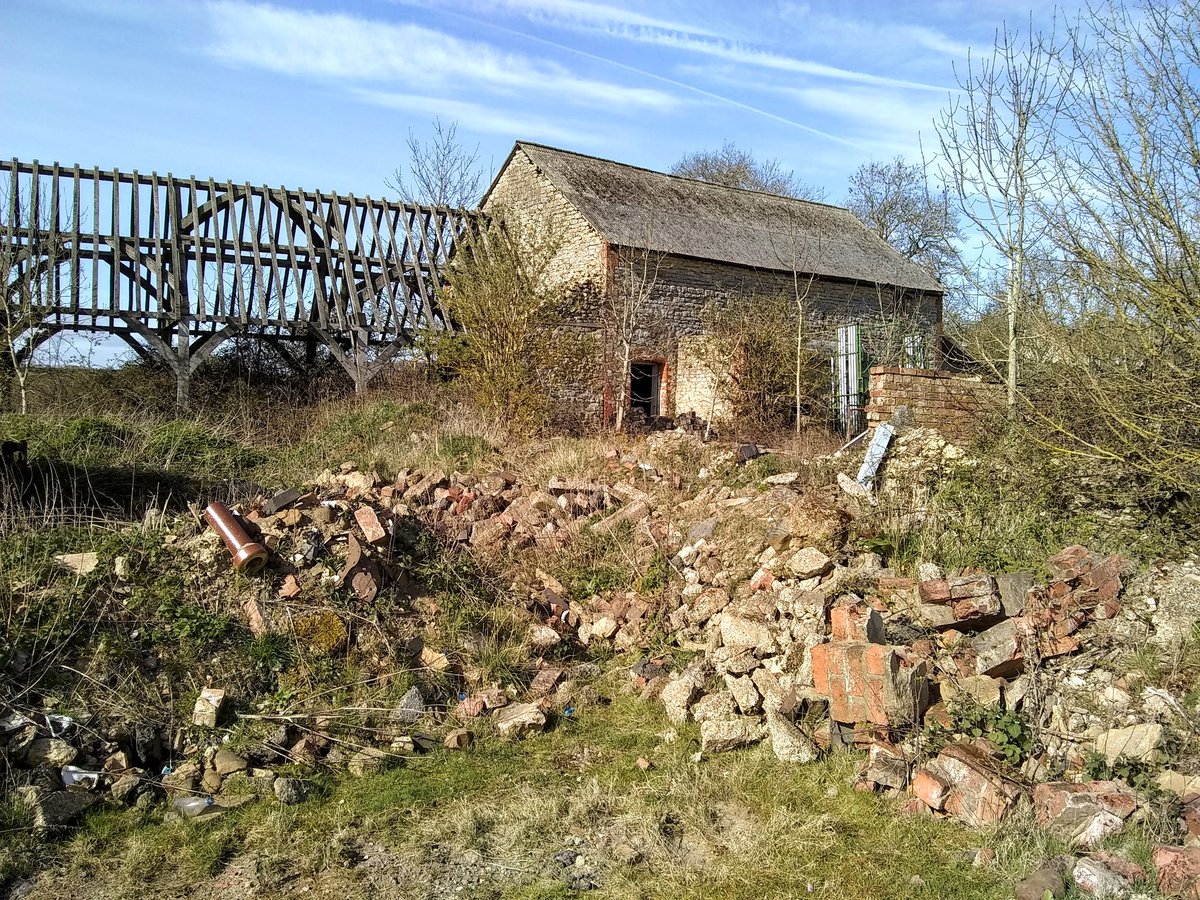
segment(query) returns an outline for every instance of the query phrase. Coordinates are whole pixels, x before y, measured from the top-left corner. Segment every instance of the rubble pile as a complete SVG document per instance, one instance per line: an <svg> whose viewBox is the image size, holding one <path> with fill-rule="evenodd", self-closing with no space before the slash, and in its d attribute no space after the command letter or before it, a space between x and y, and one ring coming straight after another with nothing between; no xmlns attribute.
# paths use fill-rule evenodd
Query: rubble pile
<svg viewBox="0 0 1200 900"><path fill-rule="evenodd" d="M957 819L974 828L996 825L1020 803L1031 803L1039 822L1079 848L1079 856L1053 860L1028 880L1028 892L1076 882L1084 891L1111 896L1139 877L1131 862L1097 847L1144 812L1144 802L1119 773L1152 766L1155 788L1178 796L1183 813L1173 820L1179 842L1154 851L1160 889L1169 896L1200 897L1200 763L1169 756L1194 733L1199 710L1138 674L1098 665L1112 647L1132 640L1177 641L1194 622L1200 575L1158 569L1131 581L1128 562L1074 545L1046 560L1047 579L1028 572L943 571L924 563L915 578L894 573L877 554L848 552L845 535L859 503L803 487L800 473L782 473L740 490L698 474L702 487L690 498L653 464L612 453L605 479L561 477L534 486L503 470L483 476L407 471L387 481L349 465L324 473L311 485L241 504L240 521L271 553L263 589L240 600L240 615L253 635L286 634L325 654L355 650L379 671L414 669L440 686L436 695L413 686L397 705L348 738L334 715L259 716L272 730L257 746L235 753L219 741L226 693L216 684L199 693L190 729L147 725L105 735L91 724L11 713L1 721L7 763L43 829L66 825L105 791L117 802L150 804L167 795L177 816L209 816L255 795L297 804L318 789L304 774L322 764L362 777L420 753L468 748L481 726L517 739L586 704L598 666L577 661L581 648L597 645L637 655L627 687L661 706L673 724L698 723L701 757L766 742L779 760L803 764L838 746L866 751L856 789L904 797L907 813ZM427 535L481 558L507 559L564 548L585 533L620 536L663 563L662 577L640 590L604 590L582 599L535 563L511 582L526 615L531 682L525 687L486 682L452 648L429 645L419 622L440 612L409 571L411 555ZM202 567L228 570L228 556L215 532L205 530L184 542ZM384 634L375 605L383 597L417 616ZM909 466L919 472L961 455L944 441ZM326 603L331 591L354 599L353 615ZM680 449L656 434L654 451L663 458ZM754 456L740 451L710 465L731 465ZM902 446L929 447L909 435Z"/></svg>

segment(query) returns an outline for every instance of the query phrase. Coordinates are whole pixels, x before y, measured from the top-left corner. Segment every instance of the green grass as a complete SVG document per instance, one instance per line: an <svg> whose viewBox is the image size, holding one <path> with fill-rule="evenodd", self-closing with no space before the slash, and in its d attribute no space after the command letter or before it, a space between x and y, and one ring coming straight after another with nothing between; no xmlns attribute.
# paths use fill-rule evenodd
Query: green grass
<svg viewBox="0 0 1200 900"><path fill-rule="evenodd" d="M897 816L892 801L850 790L849 783L860 759L856 754L837 754L820 763L796 767L777 762L766 746L693 763L698 737L695 726L680 727L675 742L663 744L658 736L667 726L658 706L617 695L610 704L584 706L546 733L517 742L502 740L478 724L479 745L463 753L439 751L373 777L330 783L328 794L296 807L282 808L269 798L235 809L210 823L155 824L138 811L93 811L73 838L56 848L67 882L88 879L93 897L135 896L149 887L164 894L188 882L195 888L221 873L232 858L249 853L271 889L271 874L305 873L318 897L337 889L347 897L369 896L369 884L346 877L342 848L367 841L381 844L398 860L421 860L435 845L451 856L478 853L485 881L501 897L523 898L569 896L552 858L574 834L599 883L596 898L705 897L740 898L783 897L1003 897L1014 873L969 866L962 851L981 845L982 838L950 823ZM644 860L632 866L611 856L615 841L636 847ZM652 760L655 768L643 772L635 763L640 755Z"/></svg>

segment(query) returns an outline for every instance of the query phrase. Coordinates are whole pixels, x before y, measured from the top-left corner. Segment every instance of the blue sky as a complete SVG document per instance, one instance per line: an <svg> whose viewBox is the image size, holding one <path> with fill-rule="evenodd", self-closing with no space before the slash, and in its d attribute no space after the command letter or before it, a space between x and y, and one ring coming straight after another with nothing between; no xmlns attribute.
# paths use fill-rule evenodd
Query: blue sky
<svg viewBox="0 0 1200 900"><path fill-rule="evenodd" d="M615 0L364 0L356 2L209 0L2 0L0 9L0 153L12 157L380 195L393 169L405 160L408 129L425 138L434 115L459 123L459 138L478 150L489 172L502 163L515 139L531 140L663 170L685 153L731 140L763 157L774 157L841 203L849 174L862 163L902 155L914 161L933 150L932 118L945 105L968 51L987 54L1000 24L1026 25L1031 0L932 0L928 2L788 2L784 0L699 0L637 4ZM1052 7L1039 3L1032 12L1036 26L1048 22Z"/></svg>

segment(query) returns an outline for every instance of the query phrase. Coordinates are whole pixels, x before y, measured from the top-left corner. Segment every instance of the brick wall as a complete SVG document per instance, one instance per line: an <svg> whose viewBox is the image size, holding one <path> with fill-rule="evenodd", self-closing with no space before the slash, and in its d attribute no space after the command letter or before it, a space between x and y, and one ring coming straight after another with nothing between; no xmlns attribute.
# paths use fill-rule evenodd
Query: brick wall
<svg viewBox="0 0 1200 900"><path fill-rule="evenodd" d="M936 429L950 439L965 440L977 433L982 416L999 408L1003 402L1003 386L977 376L963 375L933 370L875 367L870 370L870 399L866 411L868 428L890 420L899 406L908 406L917 425Z"/></svg>

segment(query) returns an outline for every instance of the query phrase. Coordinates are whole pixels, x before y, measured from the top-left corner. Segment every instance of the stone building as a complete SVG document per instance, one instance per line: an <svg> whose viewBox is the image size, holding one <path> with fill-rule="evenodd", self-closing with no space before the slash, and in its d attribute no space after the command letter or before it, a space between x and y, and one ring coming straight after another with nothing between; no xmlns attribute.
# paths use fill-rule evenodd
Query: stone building
<svg viewBox="0 0 1200 900"><path fill-rule="evenodd" d="M908 339L936 348L940 339L943 289L933 275L891 248L844 208L698 181L527 142L517 142L483 198L483 209L543 222L557 237L549 276L582 298L575 325L588 331L596 350L574 393L583 418L610 422L623 394L629 408L653 416L675 416L689 412L720 418L723 407L717 387L721 373L706 348L707 328L714 310L765 294L802 298L805 338L811 347L833 349L837 325L852 323L900 324Z"/></svg>

